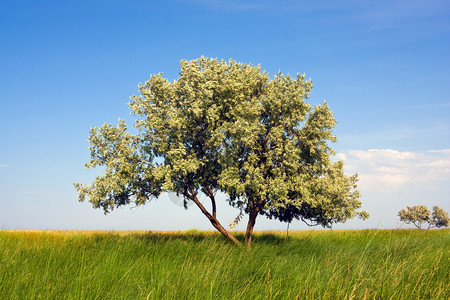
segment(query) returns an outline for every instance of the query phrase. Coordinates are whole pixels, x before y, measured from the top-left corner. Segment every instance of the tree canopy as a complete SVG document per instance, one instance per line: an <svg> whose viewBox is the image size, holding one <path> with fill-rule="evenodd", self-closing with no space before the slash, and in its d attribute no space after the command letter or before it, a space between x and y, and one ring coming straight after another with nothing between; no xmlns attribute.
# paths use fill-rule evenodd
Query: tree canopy
<svg viewBox="0 0 450 300"><path fill-rule="evenodd" d="M131 97L130 108L137 117L135 126L138 130L136 134L128 133L126 123L122 119L117 126L105 125L91 130L89 141L91 145L91 160L86 167L105 166L105 173L89 185L75 183L80 202L88 198L95 208L103 208L106 213L119 206L133 202L138 206L165 192L172 191L184 197L184 202L193 201L216 229L232 242L239 243L220 223L217 217L215 192L220 191L227 195L229 204L249 215L245 240L250 245L256 219L259 214L289 222L294 218L303 220L309 224L326 226L358 216L364 219L369 215L363 211L357 211L361 205L356 187L357 175L348 176L343 173L343 163L331 161L334 152L327 143L337 140L331 132L336 122L326 102L313 107L305 102L312 88L312 82L300 74L294 77L278 73L272 80L260 67L231 61L227 62L203 57L190 61L182 60L180 77L172 83L165 79L162 74L152 75L144 85L139 85L140 95ZM206 194L211 203L211 210L207 210L198 199L200 193Z"/></svg>
<svg viewBox="0 0 450 300"><path fill-rule="evenodd" d="M449 214L443 209L437 206L433 206L433 210L430 223L431 223L433 227L441 228L442 227L448 227L450 222Z"/></svg>
<svg viewBox="0 0 450 300"><path fill-rule="evenodd" d="M403 209L398 213L399 219L407 224L412 224L421 230L423 223L428 223L428 228L435 227L439 228L442 227L448 227L450 221L449 216L447 212L441 208L437 206L433 206L433 211L430 217L430 210L424 205L418 205L411 207L409 206L405 209Z"/></svg>

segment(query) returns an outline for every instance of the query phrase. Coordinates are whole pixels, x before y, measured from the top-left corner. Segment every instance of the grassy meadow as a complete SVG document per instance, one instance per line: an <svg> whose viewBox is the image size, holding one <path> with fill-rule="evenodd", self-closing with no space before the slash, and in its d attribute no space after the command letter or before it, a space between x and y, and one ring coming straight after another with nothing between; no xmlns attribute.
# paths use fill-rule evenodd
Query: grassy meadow
<svg viewBox="0 0 450 300"><path fill-rule="evenodd" d="M308 231L290 232L287 238L285 232L256 232L252 250L234 246L228 243L218 233L194 231L164 233L160 232L40 231L0 231L0 299L7 299L450 299L450 229L437 230L372 230L350 231ZM243 240L243 233L235 233L239 239Z"/></svg>

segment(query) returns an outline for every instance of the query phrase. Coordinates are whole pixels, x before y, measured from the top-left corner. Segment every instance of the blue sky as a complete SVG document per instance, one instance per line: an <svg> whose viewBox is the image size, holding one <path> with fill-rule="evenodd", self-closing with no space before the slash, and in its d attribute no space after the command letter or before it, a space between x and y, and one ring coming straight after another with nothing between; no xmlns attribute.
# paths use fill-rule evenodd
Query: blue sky
<svg viewBox="0 0 450 300"><path fill-rule="evenodd" d="M193 59L202 56L258 64L269 73L304 73L314 83L310 104L327 100L339 123L335 129L338 140L333 146L339 159L345 160L347 173L359 173L363 207L372 214L368 221L353 220L334 228L385 228L408 227L398 223L397 212L408 205L425 204L430 208L436 204L450 211L450 1L263 1L174 0L162 1L0 1L0 229L132 229L157 230L210 229L211 225L195 206L186 211L164 196L143 207L119 209L106 216L86 203L79 203L72 182L90 182L98 172L85 170L84 165L89 159L87 138L91 126L117 122L118 118L125 118L129 124L134 123L127 104L131 95L138 93L137 84L148 80L151 74L162 72L171 80L178 77L180 59ZM221 223L227 224L239 213L222 201L218 212ZM259 217L255 230L284 229L285 225L275 221L266 221ZM291 229L307 229L306 225L296 222Z"/></svg>

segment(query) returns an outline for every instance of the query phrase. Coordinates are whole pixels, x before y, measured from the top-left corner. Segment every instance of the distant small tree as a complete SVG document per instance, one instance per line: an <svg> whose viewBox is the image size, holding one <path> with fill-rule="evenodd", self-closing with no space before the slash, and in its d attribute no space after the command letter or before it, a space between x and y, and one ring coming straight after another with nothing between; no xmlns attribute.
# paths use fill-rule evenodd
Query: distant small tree
<svg viewBox="0 0 450 300"><path fill-rule="evenodd" d="M437 206L433 206L433 212L431 218L431 220L433 227L438 227L436 228L444 227L448 227L449 225L450 220L448 212Z"/></svg>
<svg viewBox="0 0 450 300"><path fill-rule="evenodd" d="M430 212L426 206L422 205L418 205L416 206L412 206L414 207L407 206L406 210L402 209L398 214L399 218L400 216L400 221L402 221L408 224L412 223L414 225L418 228L421 229L423 223L425 223L429 222L430 218Z"/></svg>
<svg viewBox="0 0 450 300"><path fill-rule="evenodd" d="M430 217L430 212L426 205L418 205L413 207L407 206L407 209L403 209L398 213L399 219L407 224L411 223L421 230L423 224L428 222L428 228L435 227L439 228L449 226L449 221L450 221L448 213L438 206L434 206L432 215Z"/></svg>

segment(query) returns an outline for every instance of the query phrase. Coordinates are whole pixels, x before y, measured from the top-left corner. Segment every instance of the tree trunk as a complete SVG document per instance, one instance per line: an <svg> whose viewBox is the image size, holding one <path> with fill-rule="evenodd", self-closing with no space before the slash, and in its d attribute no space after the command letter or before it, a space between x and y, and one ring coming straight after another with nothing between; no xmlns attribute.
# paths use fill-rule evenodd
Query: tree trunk
<svg viewBox="0 0 450 300"><path fill-rule="evenodd" d="M250 248L251 246L252 237L253 233L253 229L255 225L257 216L260 211L264 206L265 202L261 199L257 200L259 201L249 201L249 219L245 236L245 242L247 247Z"/></svg>
<svg viewBox="0 0 450 300"><path fill-rule="evenodd" d="M210 218L210 217L207 216L213 226L228 240L238 246L242 245L240 241L239 241L224 228L218 221L215 217Z"/></svg>
<svg viewBox="0 0 450 300"><path fill-rule="evenodd" d="M286 235L287 239L289 237L288 232L289 232L290 220L287 225Z"/></svg>
<svg viewBox="0 0 450 300"><path fill-rule="evenodd" d="M253 233L253 229L256 222L256 218L258 214L257 210L250 212L249 217L249 219L245 236L245 243L248 248L252 247L251 246L252 237Z"/></svg>
<svg viewBox="0 0 450 300"><path fill-rule="evenodd" d="M198 199L195 194L191 191L192 195L186 194L186 196L192 200L200 209L202 212L209 220L213 226L215 228L228 240L236 245L241 245L241 242L239 241L224 228L217 219L215 215L211 215Z"/></svg>

